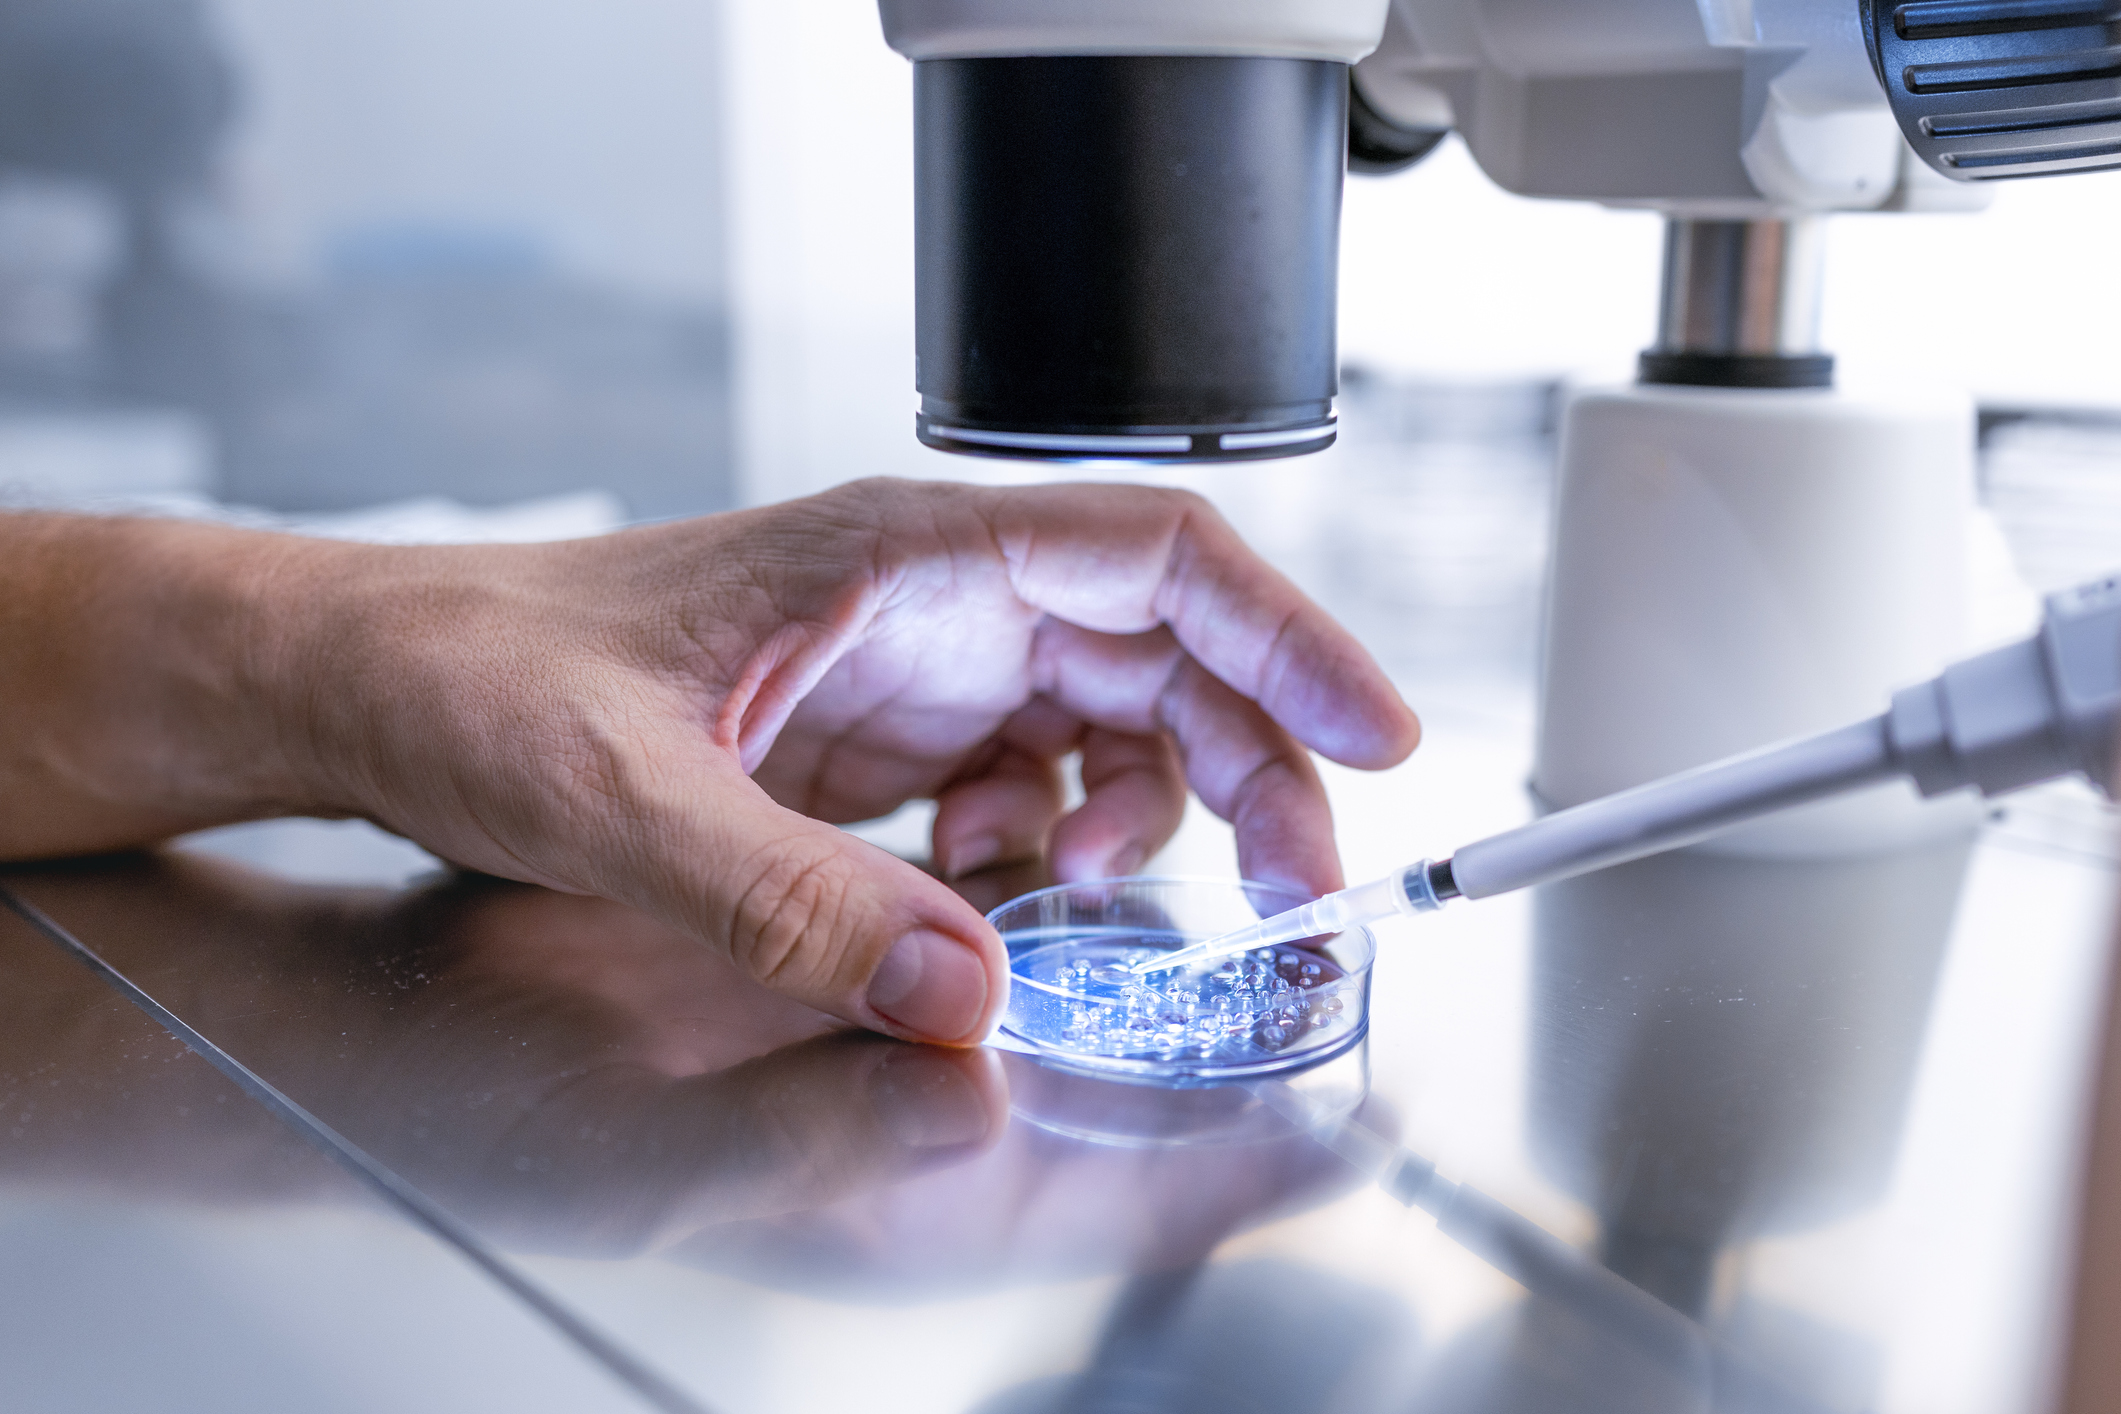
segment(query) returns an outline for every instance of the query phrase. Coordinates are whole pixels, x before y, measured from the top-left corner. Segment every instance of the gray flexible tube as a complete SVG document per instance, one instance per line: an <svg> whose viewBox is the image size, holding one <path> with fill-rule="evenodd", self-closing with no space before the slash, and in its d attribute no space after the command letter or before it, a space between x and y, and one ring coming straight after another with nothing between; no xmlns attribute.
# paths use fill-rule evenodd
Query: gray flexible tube
<svg viewBox="0 0 2121 1414"><path fill-rule="evenodd" d="M1530 887L1694 843L1734 824L1900 776L1883 715L1857 724L1693 770L1551 814L1526 826L1463 847L1450 859L1451 875L1463 897L1481 898Z"/></svg>

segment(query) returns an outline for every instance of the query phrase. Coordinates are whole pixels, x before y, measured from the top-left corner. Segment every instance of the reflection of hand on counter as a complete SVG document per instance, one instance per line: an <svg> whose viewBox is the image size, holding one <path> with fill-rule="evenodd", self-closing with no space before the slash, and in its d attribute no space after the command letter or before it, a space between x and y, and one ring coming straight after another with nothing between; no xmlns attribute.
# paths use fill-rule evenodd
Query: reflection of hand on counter
<svg viewBox="0 0 2121 1414"><path fill-rule="evenodd" d="M836 1296L931 1295L1105 1274L1182 1269L1204 1260L1234 1234L1280 1215L1321 1205L1364 1181L1333 1153L1301 1133L1253 1143L1160 1149L1111 1147L1054 1136L1017 1120L996 1147L964 1165L936 1166L897 1185L865 1189L816 1210L750 1219L703 1232L671 1249L672 1258L769 1285ZM1369 1118L1390 1128L1393 1119L1378 1106Z"/></svg>
<svg viewBox="0 0 2121 1414"><path fill-rule="evenodd" d="M1188 1155L1145 1155L1061 1143L1008 1121L1007 1087L991 1053L916 1046L852 1031L737 976L731 963L661 924L615 904L472 877L407 894L288 885L215 861L178 855L8 875L5 881L229 1054L484 1233L509 1247L611 1257L676 1247L689 1262L746 1266L771 1249L788 1265L906 1277L997 1278L1029 1268L1107 1269L1197 1256L1237 1224L1340 1178L1337 1161L1306 1142ZM56 1177L66 1164L158 1194L258 1192L221 1140L250 1117L249 1107L192 1101L194 1142L172 1131L149 1167L133 1163L142 1114L123 1102L83 1117L63 1155L10 1145L5 1163ZM93 976L60 968L67 995L0 1030L0 1075L31 1061L69 1074L112 1064L111 1020L132 1022Z"/></svg>
<svg viewBox="0 0 2121 1414"><path fill-rule="evenodd" d="M1007 1123L1006 1089L991 1053L914 1046L852 1031L735 977L727 963L644 916L602 901L472 878L405 895L285 885L215 861L177 857L13 876L8 884L95 941L97 952L240 1062L461 1215L534 1245L603 1253L650 1249L712 1224L809 1207L941 1162L961 1162L995 1140ZM68 993L0 1033L1 1072L109 1070L113 1028L133 1030L131 1013L87 973L75 970ZM192 1103L202 1140L132 1180L212 1194L227 1180L214 1125L230 1109ZM108 1152L76 1142L75 1154L117 1166L142 1116L123 1104L112 1108Z"/></svg>
<svg viewBox="0 0 2121 1414"><path fill-rule="evenodd" d="M1174 492L1115 486L992 490L872 481L791 503L553 546L396 548L331 544L192 525L0 515L0 796L36 804L0 819L0 857L29 858L123 846L225 821L279 814L364 815L474 869L627 902L713 945L775 991L862 1025L923 1040L976 1041L999 1012L1007 977L1000 942L975 912L939 883L830 827L936 797L935 856L956 871L1049 848L1063 880L1128 870L1176 828L1188 783L1236 828L1245 871L1323 891L1341 884L1324 793L1301 743L1360 767L1394 764L1415 744L1415 720L1361 647L1245 546L1203 501ZM1064 819L1058 760L1080 748L1088 801Z"/></svg>

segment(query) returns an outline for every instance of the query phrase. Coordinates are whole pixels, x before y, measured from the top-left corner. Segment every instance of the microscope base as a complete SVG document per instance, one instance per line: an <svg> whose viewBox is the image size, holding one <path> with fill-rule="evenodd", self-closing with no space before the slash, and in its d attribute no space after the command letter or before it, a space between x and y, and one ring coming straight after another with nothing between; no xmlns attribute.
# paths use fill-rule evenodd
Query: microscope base
<svg viewBox="0 0 2121 1414"><path fill-rule="evenodd" d="M1564 417L1548 600L1534 789L1545 805L1562 808L1712 760L1877 713L1895 689L1931 676L1968 647L1968 548L1973 501L1974 417L1969 399L1953 394L1637 386L1579 394ZM1977 816L1971 802L1923 802L1899 784L1801 809L1733 832L1705 846L1725 853L1820 858L1890 849L1967 830Z"/></svg>

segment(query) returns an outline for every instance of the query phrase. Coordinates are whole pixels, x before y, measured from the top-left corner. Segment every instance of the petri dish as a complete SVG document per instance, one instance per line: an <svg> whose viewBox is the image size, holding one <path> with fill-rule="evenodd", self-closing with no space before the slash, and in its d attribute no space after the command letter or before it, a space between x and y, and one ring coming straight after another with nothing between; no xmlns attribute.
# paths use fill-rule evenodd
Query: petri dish
<svg viewBox="0 0 2121 1414"><path fill-rule="evenodd" d="M1366 928L1203 962L1191 968L1136 979L1117 975L1127 964L1212 937L1309 901L1305 894L1277 885L1229 880L1139 876L1057 886L1023 896L987 914L1009 949L1012 991L999 1029L1048 1064L1092 1075L1161 1083L1212 1083L1278 1072L1322 1062L1356 1045L1366 1035L1375 940Z"/></svg>

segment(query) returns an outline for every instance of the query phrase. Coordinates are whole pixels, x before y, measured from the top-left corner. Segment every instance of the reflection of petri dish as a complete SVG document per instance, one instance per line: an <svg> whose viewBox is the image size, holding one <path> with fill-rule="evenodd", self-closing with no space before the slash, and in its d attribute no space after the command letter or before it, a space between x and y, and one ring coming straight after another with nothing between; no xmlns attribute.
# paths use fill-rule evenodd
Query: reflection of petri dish
<svg viewBox="0 0 2121 1414"><path fill-rule="evenodd" d="M1221 1082L1183 1078L1146 1084L1138 1077L1107 1077L1056 1066L1040 1056L1005 1053L1000 1057L1009 1082L1012 1113L1020 1120L1062 1137L1105 1146L1134 1149L1174 1149L1208 1147L1252 1147L1291 1139L1341 1121L1359 1107L1369 1092L1367 1040L1264 1080L1235 1079ZM1271 1102L1260 1093L1268 1084L1283 1091Z"/></svg>
<svg viewBox="0 0 2121 1414"><path fill-rule="evenodd" d="M1013 986L1001 1029L1052 1064L1099 1075L1169 1082L1203 1081L1266 1074L1323 1060L1359 1041L1366 1031L1374 940L1366 929L1210 960L1183 970L1136 979L1120 975L1124 965L1235 929L1308 901L1306 895L1275 885L1204 879L1136 877L1060 886L1025 895L987 915L1009 948Z"/></svg>

